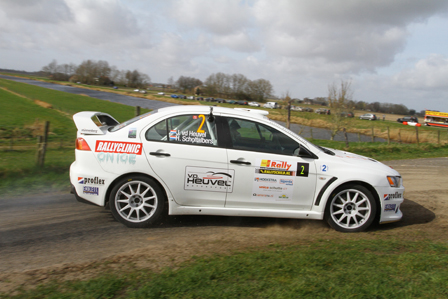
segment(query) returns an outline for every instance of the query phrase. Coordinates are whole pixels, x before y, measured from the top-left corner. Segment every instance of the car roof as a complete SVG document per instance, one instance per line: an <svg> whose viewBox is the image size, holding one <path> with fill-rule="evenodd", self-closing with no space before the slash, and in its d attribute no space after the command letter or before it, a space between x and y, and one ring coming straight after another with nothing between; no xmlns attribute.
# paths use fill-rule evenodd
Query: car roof
<svg viewBox="0 0 448 299"><path fill-rule="evenodd" d="M202 113L206 114L210 113L212 107L213 113L220 114L224 114L245 117L262 119L266 119L266 115L270 113L265 110L256 109L236 108L230 108L213 106L199 105L181 105L177 106L173 106L158 109L157 114L167 115L180 112L191 113Z"/></svg>

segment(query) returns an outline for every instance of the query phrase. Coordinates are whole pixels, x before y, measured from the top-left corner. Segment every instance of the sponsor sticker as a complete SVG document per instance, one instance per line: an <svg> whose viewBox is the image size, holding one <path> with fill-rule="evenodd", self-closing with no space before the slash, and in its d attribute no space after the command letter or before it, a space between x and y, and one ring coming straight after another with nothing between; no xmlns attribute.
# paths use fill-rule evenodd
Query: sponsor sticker
<svg viewBox="0 0 448 299"><path fill-rule="evenodd" d="M187 166L185 172L185 177L184 190L197 190L201 191L222 192L227 192L231 193L233 189L234 170L198 167L193 167Z"/></svg>
<svg viewBox="0 0 448 299"><path fill-rule="evenodd" d="M99 195L99 189L98 187L84 186L83 189L83 194L95 195Z"/></svg>
<svg viewBox="0 0 448 299"><path fill-rule="evenodd" d="M386 204L384 210L386 212L390 212L395 211L396 207L396 204Z"/></svg>
<svg viewBox="0 0 448 299"><path fill-rule="evenodd" d="M280 179L279 183L282 184L289 185L287 186L292 186L293 184L293 179Z"/></svg>
<svg viewBox="0 0 448 299"><path fill-rule="evenodd" d="M97 177L78 177L78 182L79 184L92 185L103 185L105 184L105 180Z"/></svg>
<svg viewBox="0 0 448 299"><path fill-rule="evenodd" d="M137 134L137 129L135 128L130 128L128 134L128 138L136 138Z"/></svg>
<svg viewBox="0 0 448 299"><path fill-rule="evenodd" d="M124 154L114 153L107 153L101 152L96 154L99 161L100 162L112 163L119 164L128 164L133 165L136 163L136 159L137 155L135 154L128 154L122 153Z"/></svg>
<svg viewBox="0 0 448 299"><path fill-rule="evenodd" d="M255 177L254 180L256 182L273 183L277 183L277 179L275 178L258 177Z"/></svg>
<svg viewBox="0 0 448 299"><path fill-rule="evenodd" d="M96 140L95 152L113 153L124 154L130 154L141 155L142 151L142 143L130 142L126 142L106 141L102 141L98 140L97 142Z"/></svg>
<svg viewBox="0 0 448 299"><path fill-rule="evenodd" d="M383 200L388 201L386 200L397 199L401 199L403 196L403 194L398 192L396 192L392 194L384 194L383 199Z"/></svg>

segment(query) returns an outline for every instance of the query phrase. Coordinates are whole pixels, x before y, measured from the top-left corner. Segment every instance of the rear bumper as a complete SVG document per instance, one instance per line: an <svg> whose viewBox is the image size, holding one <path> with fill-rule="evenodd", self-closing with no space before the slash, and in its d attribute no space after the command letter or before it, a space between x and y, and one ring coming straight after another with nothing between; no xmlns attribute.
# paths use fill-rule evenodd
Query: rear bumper
<svg viewBox="0 0 448 299"><path fill-rule="evenodd" d="M75 197L77 201L83 203L87 204L94 205L96 206L97 205L92 202L87 200L79 196L74 185L72 183L71 185L71 189L70 193L74 194Z"/></svg>

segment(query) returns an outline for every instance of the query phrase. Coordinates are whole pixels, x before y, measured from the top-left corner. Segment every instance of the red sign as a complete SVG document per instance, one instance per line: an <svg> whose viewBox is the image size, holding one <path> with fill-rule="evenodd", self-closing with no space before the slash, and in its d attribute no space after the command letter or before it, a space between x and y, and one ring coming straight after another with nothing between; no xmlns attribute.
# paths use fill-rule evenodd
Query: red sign
<svg viewBox="0 0 448 299"><path fill-rule="evenodd" d="M134 154L141 155L142 151L142 143L128 142L103 141L96 141L95 152L119 153L130 154Z"/></svg>

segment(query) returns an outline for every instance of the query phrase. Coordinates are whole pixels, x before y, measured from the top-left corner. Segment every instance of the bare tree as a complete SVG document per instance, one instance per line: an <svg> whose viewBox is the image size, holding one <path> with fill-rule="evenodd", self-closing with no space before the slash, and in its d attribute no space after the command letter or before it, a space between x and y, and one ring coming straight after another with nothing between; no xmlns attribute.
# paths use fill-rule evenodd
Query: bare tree
<svg viewBox="0 0 448 299"><path fill-rule="evenodd" d="M352 100L351 81L344 81L342 80L339 86L334 83L328 86L328 99L329 107L331 110L331 115L330 119L331 127L331 140L334 140L334 136L346 125L346 113L353 109Z"/></svg>

